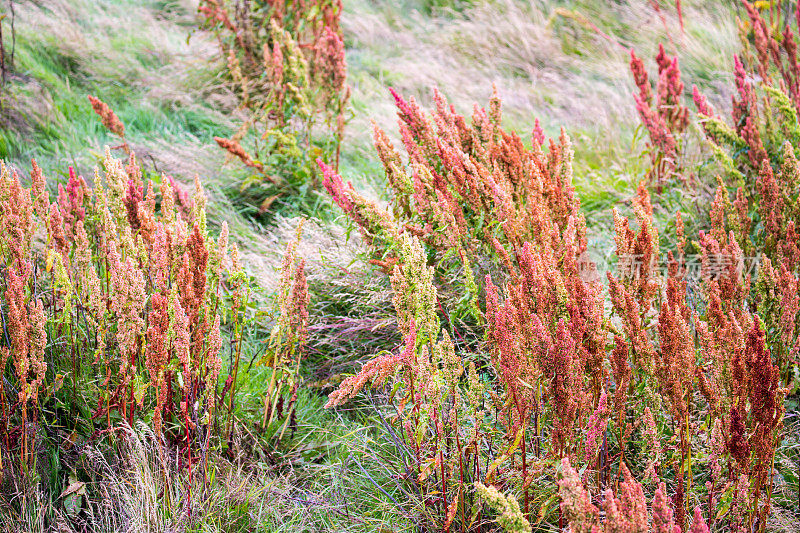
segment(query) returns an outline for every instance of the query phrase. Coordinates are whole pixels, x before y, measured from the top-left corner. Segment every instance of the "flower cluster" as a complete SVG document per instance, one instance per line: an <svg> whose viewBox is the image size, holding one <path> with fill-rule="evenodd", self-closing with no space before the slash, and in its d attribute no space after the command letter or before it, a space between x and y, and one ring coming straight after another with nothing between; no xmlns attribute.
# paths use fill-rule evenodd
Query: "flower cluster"
<svg viewBox="0 0 800 533"><path fill-rule="evenodd" d="M667 500L665 484L661 483L655 492L649 511L642 485L635 480L626 465L622 463L620 468L622 479L617 494L609 488L604 492L603 507L605 515L602 519L600 509L592 503L590 495L581 483L580 476L565 457L561 465L561 477L558 482L560 495L562 499L561 508L572 532L576 533L581 532L591 533L603 531L608 533L617 532L630 532L679 533L683 531L694 533L709 533L709 528L698 505L694 511L691 529L685 529L675 521L673 511Z"/></svg>
<svg viewBox="0 0 800 533"><path fill-rule="evenodd" d="M721 254L737 265L742 264L738 252L726 248L736 246L748 257L762 257L758 283L741 286L737 295L726 293L718 298L724 303L728 297L741 306L747 298L756 304L767 331L781 331L779 335L767 335L769 348L779 366L782 379L794 390L797 337L794 326L797 316L793 293L800 256L798 237L800 185L796 147L800 144L798 71L796 25L798 11L793 8L780 13L773 7L744 1L747 17L740 26L743 49L733 57L732 74L735 86L731 104L732 112L727 125L696 86L692 90L698 120L705 138L694 147L685 137L677 153L681 157L706 145L718 162L721 175L708 176L719 183L709 211L710 226L699 244L710 259ZM680 115L661 116L667 128L654 135L652 125L657 118L648 114L653 98L641 60L632 54L631 68L638 91L635 100L654 145L685 126L686 117L679 98L682 87L677 71L677 62L665 56L662 47L656 59L660 73L656 93L672 104L670 110L682 109ZM685 161L684 170L703 176L708 166L704 160L693 169ZM673 146L665 140L659 150L667 154ZM725 293L723 276L718 289Z"/></svg>
<svg viewBox="0 0 800 533"><path fill-rule="evenodd" d="M560 523L566 519L573 531L685 531L708 531L708 523L734 527L737 523L764 524L772 483L767 473L779 441L785 389L750 301L750 279L740 272L743 252L736 237L753 223L744 194L730 202L722 189L711 207L712 228L697 237L702 254L701 309L689 298L685 249L688 241L681 214L675 220L677 249L668 254L669 266L664 277L655 266L661 245L648 189L641 183L632 202L634 222L613 211L618 272L607 277L612 313L606 311L601 282L580 275L586 249L585 222L571 184L570 149L566 134L544 154L536 133L531 151L499 127L500 103L494 100L487 111L476 108L471 127L435 92L436 112L428 117L413 100L395 95L403 144L410 163L408 172L383 131L375 130L376 147L395 195L390 213L362 197L330 167L321 162L327 190L393 271L394 303L403 344L391 352L379 354L331 394L327 407L340 406L368 386L390 385L402 433L429 516L438 517L437 527L449 527L458 516L455 505L475 505L476 492L499 511L498 522L515 531L544 511L530 495L530 484L554 473L551 465L564 459ZM447 257L448 252L492 264L504 274L501 287L485 276L485 310L480 313L483 342L471 350L440 332L437 311L448 317L440 302L429 257ZM797 330L797 283L772 284L760 306L786 304L778 322L787 339ZM666 102L680 93L676 62L662 55L661 99ZM790 161L778 179L764 178L764 189L776 188L796 168ZM664 111L663 120L684 128L686 115ZM720 503L733 489L742 497L725 512ZM632 276L624 258L640 258L638 275ZM772 276L794 279L786 268ZM698 458L695 449L704 446L711 452ZM712 268L712 258L719 258L723 268ZM643 83L642 102L650 94Z"/></svg>
<svg viewBox="0 0 800 533"><path fill-rule="evenodd" d="M229 81L246 120L231 138L215 137L220 147L258 173L263 180L283 188L311 180L315 173L313 162L317 154L322 153L338 162L340 145L344 132L346 107L351 93L346 85L346 66L344 45L339 20L342 9L341 0L318 0L303 2L277 2L265 0L232 4L218 0L203 0L198 7L205 28L212 30L218 39L222 56L227 60ZM321 145L312 134L321 125L328 136Z"/></svg>
<svg viewBox="0 0 800 533"><path fill-rule="evenodd" d="M658 66L658 77L655 90L655 101L649 79L642 60L631 50L630 67L639 93L634 95L637 111L650 137L650 141L654 149L651 155L654 170L658 182L670 177L678 171L679 157L679 136L688 126L688 109L682 104L684 88L677 57L668 57L662 44L655 59Z"/></svg>
<svg viewBox="0 0 800 533"><path fill-rule="evenodd" d="M325 187L335 202L359 228L373 251L373 262L389 272L397 261L403 233L413 235L438 259L438 268L447 272L445 276L461 280L469 293L456 311L457 315L470 315L470 321L482 322L483 317L478 304L482 276L475 276L474 268L492 273L498 266L508 272L515 270L512 257L523 252L526 242L533 253L545 249L554 259L561 256L578 257L586 248L586 226L572 182L572 152L570 140L564 131L544 149L544 135L538 125L534 128L534 146L528 149L516 133L503 131L501 120L501 101L495 90L487 109L475 107L470 120L459 114L435 88L433 94L435 109L429 114L423 111L413 97L406 99L391 89L398 112L400 134L408 165L381 128L374 128L374 142L392 192L391 210L383 209L359 194L332 169L321 161ZM568 245L561 235L570 231L572 241Z"/></svg>
<svg viewBox="0 0 800 533"><path fill-rule="evenodd" d="M151 419L154 431L182 443L181 463L189 468L198 460L194 452L208 449L210 430L217 405L216 389L221 367L222 337L220 315L232 306L220 292L233 285L237 273L230 265L227 249L228 231L224 224L218 242L207 232L204 209L205 196L198 180L193 200L176 192L171 179L162 175L159 198L153 181L148 182L145 196L141 169L132 154L126 163L113 158L107 150L100 169L96 169L92 187L70 167L66 186L59 185L57 201L50 203L44 175L33 161L30 190L23 187L16 171L0 166L0 266L4 279L0 311L9 330L0 350L3 375L9 360L13 363L13 390L18 391L20 409L2 412L2 434L6 444L20 449L23 458L28 459L25 431L15 429L36 422L40 406L59 391L50 380L82 388L95 401L91 422L98 433L138 418ZM67 376L56 376L45 361L54 361L57 368L72 368Z"/></svg>
<svg viewBox="0 0 800 533"><path fill-rule="evenodd" d="M733 526L740 520L763 525L769 504L762 488L772 484L765 476L778 445L786 390L781 387L778 369L767 346L759 317L749 310L750 278L741 273L742 253L733 231L725 232L726 213L732 217L738 216L737 206L725 204L727 198L721 191L711 208L714 224L709 233L700 232L699 239L703 260L702 313L690 306L683 262L683 246L679 245L677 257L670 253L671 263L663 292L643 290L639 280L609 277L613 308L623 328L624 336L617 339L612 361L617 391L621 385L630 391L630 382L643 384L633 396L628 392L620 393L619 414L611 419L622 433L630 433L632 424L616 422L629 419L631 412L643 415L646 449L650 455L645 475L654 487L666 478L667 464L673 464L674 496L672 504L676 525L686 527L692 483L692 448L699 438L710 444L709 475L703 499L713 503L743 475L751 489L735 511L718 520ZM640 190L634 210L641 226L638 236L620 220L616 220L618 249L625 250L637 242L644 250L657 249L657 236L652 230L653 220L646 191ZM659 418L670 421L673 440L665 447L660 436L666 427L658 422ZM701 431L692 421L710 415L717 421ZM722 257L725 267L711 272L711 257ZM702 394L706 406L697 406L693 400L694 393ZM727 479L723 478L720 464L724 461L729 465ZM764 269L771 271L770 262L766 259ZM622 454L628 445L623 437ZM679 218L678 231L683 232ZM649 275L644 281L654 281Z"/></svg>
<svg viewBox="0 0 800 533"><path fill-rule="evenodd" d="M98 116L106 129L119 137L123 140L123 144L118 147L123 149L126 153L130 154L130 148L125 137L125 126L108 104L89 94L88 98L94 111Z"/></svg>
<svg viewBox="0 0 800 533"><path fill-rule="evenodd" d="M125 134L125 130L124 125L113 111L108 105L97 98L90 95L88 98L94 111L100 118L105 128L119 137L124 138Z"/></svg>

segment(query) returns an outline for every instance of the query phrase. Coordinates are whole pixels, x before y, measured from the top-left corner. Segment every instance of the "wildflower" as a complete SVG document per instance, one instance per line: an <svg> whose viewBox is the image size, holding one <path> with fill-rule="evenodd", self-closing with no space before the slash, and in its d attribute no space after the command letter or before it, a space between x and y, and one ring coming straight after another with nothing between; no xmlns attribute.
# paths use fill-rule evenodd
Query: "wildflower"
<svg viewBox="0 0 800 533"><path fill-rule="evenodd" d="M687 318L689 312L684 303L683 291L675 286L679 283L674 279L668 279L668 294L673 288L672 297L662 306L658 321L661 357L657 365L658 378L667 397L670 401L673 417L678 420L686 420L688 405L688 397L686 384L691 383L695 373L694 346Z"/></svg>
<svg viewBox="0 0 800 533"><path fill-rule="evenodd" d="M113 218L110 220L117 226L122 226L127 220L127 210L125 209L124 200L128 183L128 176L121 162L112 156L109 148L106 147L103 163L105 171L103 182L107 188L104 198L105 207ZM95 184L101 182L100 177L96 170Z"/></svg>
<svg viewBox="0 0 800 533"><path fill-rule="evenodd" d="M491 507L501 513L496 520L504 530L509 533L526 533L531 531L531 525L524 516L516 499L510 495L504 495L492 486L486 486L480 483L475 483L475 487L478 493L486 502Z"/></svg>
<svg viewBox="0 0 800 533"><path fill-rule="evenodd" d="M673 511L669 503L669 499L666 493L666 486L662 481L658 486L653 498L652 509L653 533L674 533L680 530L680 526L676 525L673 516Z"/></svg>
<svg viewBox="0 0 800 533"><path fill-rule="evenodd" d="M317 163L323 173L323 185L333 199L356 223L365 239L368 243L372 243L377 237L387 243L394 243L399 242L399 231L387 213L380 210L377 205L357 193L350 182L345 184L340 175L318 158Z"/></svg>
<svg viewBox="0 0 800 533"><path fill-rule="evenodd" d="M433 271L427 264L423 250L418 240L410 237L404 237L402 250L403 266L396 266L391 279L394 294L393 301L398 320L398 327L403 335L409 335L413 328L425 335L427 339L431 340L435 339L438 333L439 325L435 312L436 306L436 290L433 285Z"/></svg>
<svg viewBox="0 0 800 533"><path fill-rule="evenodd" d="M219 0L204 0L198 8L199 12L206 16L208 20L215 20L223 24L232 31L235 31L235 27L229 18L224 8L220 5Z"/></svg>
<svg viewBox="0 0 800 533"><path fill-rule="evenodd" d="M694 510L692 526L691 525L690 533L711 533L703 517L699 505Z"/></svg>
<svg viewBox="0 0 800 533"><path fill-rule="evenodd" d="M785 264L781 264L780 281L777 288L780 294L781 310L780 320L781 336L781 341L786 347L794 345L796 322L797 315L800 310L800 299L798 296L798 279L787 269Z"/></svg>
<svg viewBox="0 0 800 533"><path fill-rule="evenodd" d="M405 349L399 354L390 353L376 357L365 364L357 375L346 378L340 385L337 390L331 393L325 406L327 408L333 408L341 405L352 398L370 382L379 386L403 364L410 364L414 351L417 339L416 325L412 322L405 338Z"/></svg>
<svg viewBox="0 0 800 533"><path fill-rule="evenodd" d="M207 277L206 273L209 254L205 244L205 237L201 234L200 229L198 224L194 224L192 231L186 244L187 251L186 256L188 257L191 270L191 282L194 290L189 293L193 296L183 299L186 310L192 324L197 324L200 308L205 298Z"/></svg>
<svg viewBox="0 0 800 533"><path fill-rule="evenodd" d="M29 190L22 187L16 171L12 171L9 177L8 168L3 165L0 169L0 198L4 200L3 211L0 215L0 241L9 252L11 261L15 261L20 272L27 271L28 253L34 229L33 218L33 206Z"/></svg>
<svg viewBox="0 0 800 533"><path fill-rule="evenodd" d="M645 427L644 431L647 442L649 458L646 469L646 473L656 485L658 481L658 477L655 469L661 462L662 450L658 435L658 431L656 425L653 415L649 407L645 407L643 415L643 420Z"/></svg>
<svg viewBox="0 0 800 533"><path fill-rule="evenodd" d="M0 371L5 372L7 363L11 353L9 348L3 345L0 349ZM4 391L0 393L4 395Z"/></svg>
<svg viewBox="0 0 800 533"><path fill-rule="evenodd" d="M660 178L663 171L670 175L677 167L679 146L676 135L684 131L688 123L688 109L681 103L684 85L680 78L680 70L677 57L670 58L665 52L663 45L660 45L656 60L658 67L658 78L656 84L656 99L653 103L650 83L642 61L631 49L630 68L639 93L633 95L637 111L649 135L651 144L659 151L651 154L654 165L658 160L658 156L663 155L663 165L656 169Z"/></svg>
<svg viewBox="0 0 800 533"><path fill-rule="evenodd" d="M308 285L305 273L305 259L300 259L296 265L291 294L292 298L291 306L293 321L297 324L295 334L300 351L305 346L308 334L308 308L309 300Z"/></svg>
<svg viewBox="0 0 800 533"><path fill-rule="evenodd" d="M180 367L184 375L183 383L184 391L188 390L188 386L192 368L190 356L190 344L189 319L179 300L173 292L170 303L173 320L172 328L175 336L174 343L175 350Z"/></svg>
<svg viewBox="0 0 800 533"><path fill-rule="evenodd" d="M276 41L273 44L269 57L266 55L269 50L266 42L264 46L264 63L270 67L272 82L275 87L280 87L282 92L284 63L284 58L280 42Z"/></svg>
<svg viewBox="0 0 800 533"><path fill-rule="evenodd" d="M615 336L615 347L612 352L611 361L614 380L616 387L614 393L614 405L620 418L624 417L627 391L632 378L632 373L628 359L629 346L621 336Z"/></svg>
<svg viewBox="0 0 800 533"><path fill-rule="evenodd" d="M580 381L582 372L575 357L576 348L574 339L567 330L567 325L564 319L560 319L557 326L555 353L553 355L553 371L551 377L551 390L556 418L552 438L556 450L563 451L566 445L578 413L579 406L583 399Z"/></svg>
<svg viewBox="0 0 800 533"><path fill-rule="evenodd" d="M57 203L54 202L51 206L50 213L48 220L48 238L54 242L57 251L67 260L68 248L63 225L63 220Z"/></svg>
<svg viewBox="0 0 800 533"><path fill-rule="evenodd" d="M545 140L545 136L543 131L540 125L539 119L537 117L535 120L532 136L532 139L540 146L544 145Z"/></svg>
<svg viewBox="0 0 800 533"><path fill-rule="evenodd" d="M72 242L74 238L76 224L85 219L85 211L84 202L89 197L90 193L88 186L82 176L77 176L73 168L69 166L69 179L65 190L60 183L59 186L58 203L60 207L66 234Z"/></svg>
<svg viewBox="0 0 800 533"><path fill-rule="evenodd" d="M234 156L241 160L247 167L255 168L260 172L264 172L264 167L262 163L253 159L239 143L238 141L232 139L228 139L220 137L214 137L214 139L220 147L224 149Z"/></svg>
<svg viewBox="0 0 800 533"><path fill-rule="evenodd" d="M151 274L155 287L164 294L167 291L169 283L171 266L169 258L170 256L170 245L166 227L163 223L159 222L156 227L155 236L151 252L150 262Z"/></svg>
<svg viewBox="0 0 800 533"><path fill-rule="evenodd" d="M331 28L326 26L322 32L322 36L315 44L313 67L315 77L320 86L327 87L331 94L338 94L344 87L346 76L345 48L341 36Z"/></svg>
<svg viewBox="0 0 800 533"><path fill-rule="evenodd" d="M774 54L776 59L779 55L777 44L773 39L768 26L752 3L745 2L744 5L752 24L754 39L754 43L758 58L759 75L764 79L769 79L768 68L770 64L770 56ZM780 61L777 58L776 62Z"/></svg>
<svg viewBox="0 0 800 533"><path fill-rule="evenodd" d="M120 137L124 137L124 124L119 119L112 109L105 103L93 96L89 95L88 98L95 113L100 117L104 127L111 132Z"/></svg>
<svg viewBox="0 0 800 533"><path fill-rule="evenodd" d="M165 176L170 183L170 185L175 197L175 205L182 207L184 215L189 215L194 208L194 203L188 192L181 187L171 175ZM199 191L200 196L200 200L203 206L205 205L205 198L202 194L202 185Z"/></svg>
<svg viewBox="0 0 800 533"><path fill-rule="evenodd" d="M586 440L584 455L584 462L590 463L596 457L598 446L598 441L605 431L608 423L609 412L607 406L607 396L605 390L602 390L596 409L589 419Z"/></svg>
<svg viewBox="0 0 800 533"><path fill-rule="evenodd" d="M680 259L682 260L685 250L686 242L684 221L683 221L681 213L677 211L676 216L676 231L678 254Z"/></svg>
<svg viewBox="0 0 800 533"><path fill-rule="evenodd" d="M646 70L642 61L639 57L638 58L632 48L630 51L630 69L633 74L636 85L639 89L639 100L648 106L651 104L652 98L651 86L648 77Z"/></svg>
<svg viewBox="0 0 800 533"><path fill-rule="evenodd" d="M31 190L33 198L34 210L37 216L40 220L44 220L49 214L49 209L50 203L49 198L49 194L46 188L46 181L40 168L33 158L31 161L32 168L30 176L31 180Z"/></svg>
<svg viewBox="0 0 800 533"><path fill-rule="evenodd" d="M672 132L680 132L684 130L688 122L688 111L681 103L684 85L680 78L680 70L677 57L670 58L666 55L663 45L659 44L659 52L656 59L659 66L659 78L657 83L658 105L659 113L665 120Z"/></svg>
<svg viewBox="0 0 800 533"><path fill-rule="evenodd" d="M30 268L26 265L20 274L20 266L15 264L7 271L7 287L5 293L5 297L8 308L8 331L11 341L11 353L19 388L18 397L23 406L23 416L25 416L26 402L31 396L29 376L32 367L36 366L39 354L31 354L31 321L25 298L25 285L30 275ZM39 337L34 335L34 342L38 345Z"/></svg>
<svg viewBox="0 0 800 533"><path fill-rule="evenodd" d="M117 331L116 336L121 352L121 374L128 377L131 370L131 365L138 351L137 341L144 328L144 321L142 313L146 303L144 275L131 257L121 260L114 241L110 241L109 262L111 266L111 309L117 319Z"/></svg>
<svg viewBox="0 0 800 533"><path fill-rule="evenodd" d="M222 279L222 272L225 267L228 256L229 232L227 221L223 221L216 247L212 252L209 260L212 267L211 270L217 280Z"/></svg>
<svg viewBox="0 0 800 533"><path fill-rule="evenodd" d="M571 466L568 458L563 458L561 462L561 476L558 483L561 500L560 508L573 533L591 533L594 527L600 527L599 510L592 504L588 493L584 487L576 470Z"/></svg>
<svg viewBox="0 0 800 533"><path fill-rule="evenodd" d="M153 417L153 429L158 435L161 431L162 416L167 394L167 386L165 380L166 365L169 359L168 347L169 321L167 298L164 294L156 293L151 298L151 310L148 316L147 343L145 347L145 364L149 374L151 383L156 391L156 405Z"/></svg>
<svg viewBox="0 0 800 533"><path fill-rule="evenodd" d="M738 476L735 482L729 515L729 522L732 533L743 533L748 531L747 522L747 517L749 513L749 500L750 481L747 475L743 473Z"/></svg>
<svg viewBox="0 0 800 533"><path fill-rule="evenodd" d="M176 216L175 209L176 195L172 180L162 179L160 186L161 201L160 210L165 223L171 225L175 223Z"/></svg>
<svg viewBox="0 0 800 533"><path fill-rule="evenodd" d="M739 133L744 124L744 120L748 113L755 110L756 102L756 96L749 78L738 55L734 55L734 77L736 86L739 96L738 100L732 95L733 111L733 119Z"/></svg>
<svg viewBox="0 0 800 533"><path fill-rule="evenodd" d="M718 417L714 422L711 434L711 448L709 458L709 462L711 465L711 469L712 479L717 480L721 476L721 471L720 459L724 456L725 450L725 444L721 420Z"/></svg>
<svg viewBox="0 0 800 533"><path fill-rule="evenodd" d="M139 203L142 202L144 193L140 170L136 167L133 158L132 154L128 172L129 177L123 201L127 214L127 220L133 230L141 228L141 222L139 218Z"/></svg>
<svg viewBox="0 0 800 533"><path fill-rule="evenodd" d="M42 302L40 298L32 308L30 314L30 353L29 357L30 371L33 376L33 380L28 385L30 391L26 396L35 402L38 400L39 390L44 380L47 367L45 360L45 351L47 340L47 334L46 329L47 319Z"/></svg>
<svg viewBox="0 0 800 533"><path fill-rule="evenodd" d="M706 117L713 117L715 116L706 98L699 90L695 84L692 87L693 100L698 111L702 115Z"/></svg>
<svg viewBox="0 0 800 533"><path fill-rule="evenodd" d="M617 498L611 489L607 489L605 495L604 509L606 513L606 531L636 532L645 533L649 532L647 505L641 484L635 481L624 462L620 466L623 481L619 486Z"/></svg>
<svg viewBox="0 0 800 533"><path fill-rule="evenodd" d="M784 410L783 399L785 392L780 386L779 370L772 362L770 353L765 341L765 333L759 324L759 320L754 320L753 325L747 337L746 352L745 356L750 374L749 389L751 411L756 431L752 438L754 452L759 459L757 467L762 475L771 475L766 470L766 465L776 444L773 432L781 424Z"/></svg>
<svg viewBox="0 0 800 533"><path fill-rule="evenodd" d="M769 162L765 160L761 165L761 170L757 184L760 197L759 209L763 220L767 230L774 235L777 235L781 228L784 210L783 195L775 178Z"/></svg>
<svg viewBox="0 0 800 533"><path fill-rule="evenodd" d="M677 156L677 143L664 118L651 108L637 95L635 94L636 108L645 127L648 130L652 143L664 153L669 163L673 166Z"/></svg>

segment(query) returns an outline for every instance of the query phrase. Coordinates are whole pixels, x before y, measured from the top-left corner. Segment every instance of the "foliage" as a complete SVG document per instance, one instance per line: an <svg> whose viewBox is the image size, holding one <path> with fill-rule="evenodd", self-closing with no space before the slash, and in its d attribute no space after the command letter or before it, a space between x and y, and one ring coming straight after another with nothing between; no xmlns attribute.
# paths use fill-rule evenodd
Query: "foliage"
<svg viewBox="0 0 800 533"><path fill-rule="evenodd" d="M107 103L90 96L93 109L128 154L128 163L101 156L103 169L88 183L71 170L54 203L36 163L27 189L11 167L4 167L0 184L0 311L2 315L0 415L0 497L12 486L11 513L38 527L85 529L262 530L399 529L485 531L497 524L506 531L764 531L793 505L785 493L797 480L787 452L797 351L797 159L796 62L791 57L793 39L775 32L784 14L765 3L750 7L743 34L757 49L736 62L735 126L727 127L697 90L698 123L723 171L704 231L686 230L681 213L661 232L645 183L612 215L617 271L602 280L587 259L592 236L606 232L574 188L571 143L565 132L548 143L537 120L528 144L502 124L499 95L466 119L436 91L431 114L393 90L403 151L394 150L388 134L376 126L373 139L388 183L389 209L343 180L337 165L346 96L339 2L203 1L199 12L219 40L244 124L240 135L216 141L253 173L264 211L277 194L313 185L317 156L327 192L361 232L372 262L390 276L369 284L339 264L307 280L298 227L281 260L273 313L252 312L257 285L227 246L227 224L214 239L199 179L192 198L169 176L149 175L134 158L124 124ZM650 185L681 181L691 187L711 166L693 167L698 152L678 62L660 49L655 91L633 53L637 110L649 133ZM343 368L373 347L376 353L354 376L332 375L312 386L331 390L326 409L303 377ZM427 4L469 22L480 11L463 1ZM757 281L740 271L745 257L764 253ZM702 258L701 280L696 283L688 273L692 250ZM47 475L43 450L69 465ZM659 268L665 241L671 243L666 269ZM385 314L390 281L394 317Z"/></svg>
<svg viewBox="0 0 800 533"><path fill-rule="evenodd" d="M229 255L227 225L216 241L207 232L205 214L206 197L198 179L193 197L174 187L172 179L148 182L146 195L140 167L132 154L126 164L106 152L102 171L96 171L93 189L71 170L67 186L59 185L57 200L51 203L42 170L32 161L31 188L23 188L16 171L3 165L0 186L0 249L4 280L2 299L3 323L2 372L10 386L3 391L2 440L7 454L15 450L21 463L29 465L34 461L32 429L48 423L47 414L63 405L78 409L78 404L65 401L65 395L83 398L84 405L67 424L66 429L98 437L141 418L150 422L156 435L181 447L180 465L190 473L197 464L205 472L205 460L218 424L217 381L220 373L223 342L221 322L232 321L231 343L240 344L244 305L242 291L243 275L235 245Z"/></svg>
<svg viewBox="0 0 800 533"><path fill-rule="evenodd" d="M237 112L243 116L242 125L231 138L214 137L219 146L257 173L243 188L263 180L271 184L278 193L316 181L313 160L321 154L338 162L345 121L345 113L350 91L346 84L346 65L339 19L342 8L340 0L321 0L312 2L263 0L255 1L204 0L198 7L206 28L212 30L218 39L221 53L226 59L228 80L237 102ZM315 139L315 128L324 124L325 138ZM266 197L259 207L265 212L274 198Z"/></svg>
<svg viewBox="0 0 800 533"><path fill-rule="evenodd" d="M358 375L345 379L329 399L328 407L339 406L367 386L387 384L411 471L404 475L420 494L429 527L447 529L456 522L471 529L481 523L484 510L476 496L476 483L498 487L520 499L524 520L551 520L552 508L543 485L560 468L567 473L578 464L582 475L569 474L572 498L589 501L580 491L606 493L606 528L648 527L644 485L663 508L664 483L672 493L670 527L702 530L706 523L764 529L770 507L773 482L770 470L782 431L784 389L759 317L748 309L749 283L737 270L742 253L735 240L717 231L699 235L704 262L703 307L689 308L684 257L685 236L680 215L676 224L679 247L664 277L658 269L659 241L648 190L641 184L634 202L638 233L614 210L618 273L607 277L613 313L606 312L600 279L586 275L581 258L586 248L580 204L573 198L567 135L544 156L536 139L533 151L493 161L490 175L461 151L445 160L447 142L490 158L479 142L468 143L476 130L490 132L482 139L503 155L510 144L491 144L493 139L516 139L487 118L482 128L466 129L438 98L437 131L414 106L400 100L401 130L414 172L409 178L379 131L376 144L396 192L392 215L367 201L323 163L327 189L377 250L402 242L392 277L395 308L403 345L366 363ZM446 245L505 265L504 291L485 278L484 342L479 349L490 358L476 357L465 347L456 347L445 330L440 331L434 272L421 242L437 250L437 230L454 235ZM481 212L495 218L499 237L489 236L495 250L469 233L476 227L464 213L469 201L449 203L445 194L460 190L453 184L510 183L515 183L514 195L501 185L460 189L493 191ZM403 210L404 202L434 206L434 194L452 222L415 228L402 220L421 208ZM578 512L561 487L564 503L559 521L567 518L576 532L600 524L596 507ZM617 501L612 490L623 476L624 494ZM709 502L690 519L693 501ZM514 176L508 183L491 177ZM729 500L735 486L740 497Z"/></svg>
<svg viewBox="0 0 800 533"><path fill-rule="evenodd" d="M743 50L733 58L733 76L735 84L730 125L717 115L705 96L694 85L692 94L697 113L694 117L705 139L678 135L688 127L688 111L681 101L683 90L677 58L668 59L662 46L656 59L659 69L657 114L649 112L650 86L641 60L631 52L631 69L640 92L635 97L637 108L654 146L653 172L660 176L666 168L686 182L692 173L700 174L707 161L696 167L685 155L699 145L707 145L718 164L715 169L716 193L709 205L710 229L699 233L699 247L710 251L711 261L718 260L729 239L734 240L742 253L731 259L742 269L746 258L759 260L758 283L748 284L752 305L758 305L770 348L779 365L783 382L795 390L797 385L796 333L797 310L794 304L797 270L800 263L797 232L800 194L796 148L800 142L797 114L800 104L797 86L798 72L796 53L797 12L791 17L771 5L758 7L745 0L743 4L749 20L739 25ZM767 6L769 22L760 14Z"/></svg>

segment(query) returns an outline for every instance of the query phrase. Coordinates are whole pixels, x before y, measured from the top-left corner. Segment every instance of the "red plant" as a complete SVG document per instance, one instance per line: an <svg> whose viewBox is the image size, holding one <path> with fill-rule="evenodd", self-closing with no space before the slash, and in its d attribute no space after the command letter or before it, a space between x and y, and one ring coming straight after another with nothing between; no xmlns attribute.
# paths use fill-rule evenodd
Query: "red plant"
<svg viewBox="0 0 800 533"><path fill-rule="evenodd" d="M18 449L23 460L30 461L29 426L38 423L38 406L59 390L46 382L50 377L45 360L54 362L57 370L68 366L74 394L78 379L86 379L87 367L94 367L100 380L87 382L96 404L91 421L100 436L125 420L128 424L152 411L154 431L182 444L182 465L189 469L208 452L216 400L214 391L221 367L220 307L230 305L218 290L234 277L227 266L227 228L223 228L219 248L205 230L204 199L199 182L188 223L174 210L176 196L168 178L162 181L161 213L157 213L153 183L144 198L141 170L132 155L126 166L106 153L103 172L97 171L93 192L71 168L66 187L59 187L58 201L49 204L45 178L34 161L30 189L23 189L16 174L3 165L0 174L0 267L8 281L0 294L0 311L10 334L0 350L3 374L8 359L14 364L13 384L19 395L14 410L4 396L0 428L6 449ZM40 230L46 238L42 246L34 244L34 235Z"/></svg>
<svg viewBox="0 0 800 533"><path fill-rule="evenodd" d="M683 181L679 159L680 153L678 137L688 126L688 109L682 104L684 86L680 76L680 70L677 57L670 58L665 52L663 45L660 45L656 60L658 67L658 79L656 85L656 98L653 102L651 85L642 60L636 56L633 50L630 51L631 58L630 66L639 93L634 95L637 111L649 135L651 144L655 150L651 154L656 181L660 184L665 179L672 178L676 173Z"/></svg>
<svg viewBox="0 0 800 533"><path fill-rule="evenodd" d="M123 149L126 153L130 154L130 148L125 138L125 126L108 104L89 94L88 98L92 106L94 112L99 116L104 127L112 133L118 136L123 140L123 144L118 147Z"/></svg>
<svg viewBox="0 0 800 533"><path fill-rule="evenodd" d="M316 0L304 2L287 2L271 0L232 3L216 0L203 0L198 8L206 27L214 32L219 42L221 55L226 58L232 87L246 118L240 129L230 138L214 137L219 146L274 185L283 186L296 180L301 176L313 176L313 153L318 151L312 144L312 134L322 124L330 137L319 146L326 155L331 157L337 167L345 123L345 111L350 95L346 82L345 50L339 20L342 10L341 0Z"/></svg>
<svg viewBox="0 0 800 533"><path fill-rule="evenodd" d="M551 242L557 242L571 219L575 230L575 243L580 249L585 249L585 221L578 213L579 203L573 191L571 163L572 153L568 137L563 131L558 143L551 139L548 153L543 152L538 144L531 149L526 149L518 136L502 130L500 98L494 93L488 110L475 107L471 125L449 105L440 93L434 89L435 113L426 115L413 98L406 100L392 90L398 111L401 138L410 163L410 171L404 170L400 156L381 129L375 128L374 142L394 194L393 205L394 217L360 195L335 172L320 161L325 178L323 183L333 199L358 226L383 264L390 265L395 261L399 234L406 233L416 236L433 249L459 258L462 265L472 265L487 256L500 258L507 269L511 269L510 254L520 253L525 242L537 247L551 247ZM471 280L471 269L465 266L464 273Z"/></svg>

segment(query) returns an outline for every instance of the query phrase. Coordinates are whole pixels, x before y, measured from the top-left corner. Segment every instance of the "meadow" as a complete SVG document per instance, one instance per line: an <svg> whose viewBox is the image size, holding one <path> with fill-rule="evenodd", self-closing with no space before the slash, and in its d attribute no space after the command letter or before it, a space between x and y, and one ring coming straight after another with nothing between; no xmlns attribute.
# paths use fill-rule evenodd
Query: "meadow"
<svg viewBox="0 0 800 533"><path fill-rule="evenodd" d="M0 0L0 531L263 532L787 532L800 530L800 61L800 6L796 1L517 0Z"/></svg>

